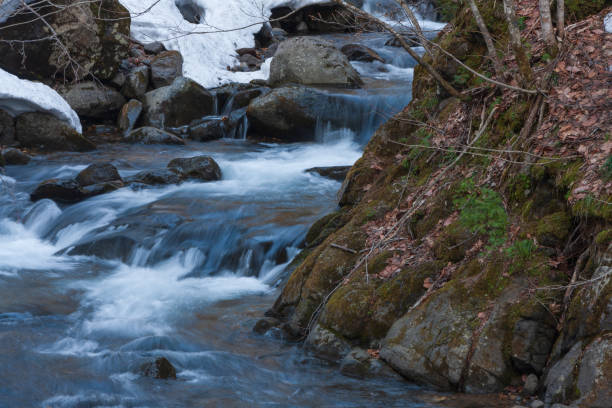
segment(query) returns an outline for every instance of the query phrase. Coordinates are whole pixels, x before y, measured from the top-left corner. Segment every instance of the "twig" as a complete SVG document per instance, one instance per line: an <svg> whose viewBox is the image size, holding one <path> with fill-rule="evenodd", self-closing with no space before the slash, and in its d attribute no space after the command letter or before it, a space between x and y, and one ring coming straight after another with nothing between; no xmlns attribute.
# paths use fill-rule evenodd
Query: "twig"
<svg viewBox="0 0 612 408"><path fill-rule="evenodd" d="M352 254L357 254L357 251L348 247L333 243L331 243L330 246L331 247L342 250L346 252L348 252Z"/></svg>

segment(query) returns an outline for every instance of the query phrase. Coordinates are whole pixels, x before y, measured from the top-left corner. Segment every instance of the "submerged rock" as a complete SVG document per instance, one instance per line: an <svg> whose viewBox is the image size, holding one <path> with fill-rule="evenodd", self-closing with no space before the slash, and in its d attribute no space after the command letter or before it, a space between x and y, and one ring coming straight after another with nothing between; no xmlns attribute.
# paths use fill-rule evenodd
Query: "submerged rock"
<svg viewBox="0 0 612 408"><path fill-rule="evenodd" d="M282 42L277 51L271 65L269 82L273 87L291 83L307 85L330 85L354 88L363 85L359 74L352 66L346 56L327 41L304 37L299 37Z"/></svg>
<svg viewBox="0 0 612 408"><path fill-rule="evenodd" d="M106 118L114 116L126 102L124 97L116 90L91 81L66 86L60 89L60 93L72 108L80 116L99 119L100 118Z"/></svg>
<svg viewBox="0 0 612 408"><path fill-rule="evenodd" d="M316 167L305 170L306 172L319 174L320 176L328 178L342 182L345 179L347 174L351 168L351 166L332 166L328 167Z"/></svg>
<svg viewBox="0 0 612 408"><path fill-rule="evenodd" d="M31 159L31 156L23 152L18 149L13 148L9 148L2 151L2 157L6 165L25 165L29 163Z"/></svg>
<svg viewBox="0 0 612 408"><path fill-rule="evenodd" d="M25 113L17 117L16 122L16 137L22 147L37 148L42 150L51 151L65 150L72 151L85 151L92 150L96 147L92 142L81 135L73 128L66 123L58 119L53 115L45 113L32 112L30 113Z"/></svg>
<svg viewBox="0 0 612 408"><path fill-rule="evenodd" d="M143 376L149 377L157 379L176 379L176 370L174 366L164 357L159 357L154 361L145 363L141 366L140 371Z"/></svg>
<svg viewBox="0 0 612 408"><path fill-rule="evenodd" d="M131 143L154 144L185 144L184 140L168 132L152 127L146 126L134 130L124 137L124 141Z"/></svg>
<svg viewBox="0 0 612 408"><path fill-rule="evenodd" d="M143 121L145 125L160 128L165 128L178 127L190 124L193 121L214 114L215 106L214 96L201 86L194 81L183 77L177 77L172 84L146 93L143 100L144 104Z"/></svg>
<svg viewBox="0 0 612 408"><path fill-rule="evenodd" d="M95 184L113 181L121 181L121 178L116 168L111 163L105 162L107 163L95 163L90 165L78 174L75 179L81 186L89 186Z"/></svg>
<svg viewBox="0 0 612 408"><path fill-rule="evenodd" d="M151 80L155 88L165 87L171 85L176 78L182 76L183 57L178 51L163 51L151 60L150 66L151 68Z"/></svg>
<svg viewBox="0 0 612 408"><path fill-rule="evenodd" d="M371 62L376 60L385 63L384 59L375 51L370 48L360 44L348 44L341 47L341 52L347 56L350 61L356 61Z"/></svg>
<svg viewBox="0 0 612 408"><path fill-rule="evenodd" d="M167 166L171 170L175 171L180 175L182 179L196 179L204 181L211 181L220 180L222 176L221 170L219 166L212 157L205 155L187 158L177 158L170 161Z"/></svg>

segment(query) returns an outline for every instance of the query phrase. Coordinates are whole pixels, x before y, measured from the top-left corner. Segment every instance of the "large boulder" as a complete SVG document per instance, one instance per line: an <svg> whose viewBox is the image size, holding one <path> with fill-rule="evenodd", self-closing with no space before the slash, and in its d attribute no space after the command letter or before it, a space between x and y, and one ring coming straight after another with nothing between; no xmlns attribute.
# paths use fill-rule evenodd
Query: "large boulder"
<svg viewBox="0 0 612 408"><path fill-rule="evenodd" d="M52 115L47 113L32 112L30 113L25 113L17 117L16 122L16 137L22 147L37 148L42 150L51 151L65 150L72 151L85 151L92 150L96 147L92 142L81 135L74 129L64 122Z"/></svg>
<svg viewBox="0 0 612 408"><path fill-rule="evenodd" d="M56 76L65 76L71 79L81 79L90 73L103 80L114 77L120 62L128 56L130 25L130 14L117 0L104 0L93 2L75 3L69 0L44 0L32 4L33 11L20 9L4 22L0 27L0 67L22 78L35 79L47 79ZM58 34L59 41L54 40L49 34L50 28ZM49 27L37 15L44 15ZM15 46L12 40L19 40L19 46Z"/></svg>
<svg viewBox="0 0 612 408"><path fill-rule="evenodd" d="M91 81L90 81L65 86L59 90L61 94L71 107L75 111L82 117L97 118L106 118L114 116L126 102L125 98L116 90Z"/></svg>
<svg viewBox="0 0 612 408"><path fill-rule="evenodd" d="M176 78L182 76L183 57L178 51L163 51L157 55L152 59L150 64L151 70L151 79L154 87L158 88L171 85Z"/></svg>
<svg viewBox="0 0 612 408"><path fill-rule="evenodd" d="M358 73L351 65L347 57L329 42L317 39L302 37L298 37L282 42L279 47L271 64L269 82L273 86L277 86L290 83L309 85L319 85L338 86L354 88L362 85L362 81Z"/></svg>
<svg viewBox="0 0 612 408"><path fill-rule="evenodd" d="M185 144L184 140L170 133L153 127L142 127L134 130L124 137L124 141L131 143L154 144Z"/></svg>
<svg viewBox="0 0 612 408"><path fill-rule="evenodd" d="M14 118L6 112L0 108L0 145L12 145L15 141L15 125Z"/></svg>
<svg viewBox="0 0 612 408"><path fill-rule="evenodd" d="M209 156L203 155L189 158L177 158L170 161L167 166L170 169L178 173L182 179L196 179L204 181L211 181L220 180L222 176L221 169L214 159Z"/></svg>
<svg viewBox="0 0 612 408"><path fill-rule="evenodd" d="M329 123L343 127L352 125L340 122L343 120L337 114L338 98L316 89L305 87L295 86L274 89L270 92L252 100L249 105L247 111L250 126L249 131L260 137L280 139L284 141L314 140L315 132L318 123Z"/></svg>
<svg viewBox="0 0 612 408"><path fill-rule="evenodd" d="M190 124L193 121L204 117L213 114L215 109L215 101L213 95L194 81L190 79L182 77L177 77L171 85L162 87L145 94L143 99L144 105L143 120L145 125L161 128L165 128L178 127Z"/></svg>

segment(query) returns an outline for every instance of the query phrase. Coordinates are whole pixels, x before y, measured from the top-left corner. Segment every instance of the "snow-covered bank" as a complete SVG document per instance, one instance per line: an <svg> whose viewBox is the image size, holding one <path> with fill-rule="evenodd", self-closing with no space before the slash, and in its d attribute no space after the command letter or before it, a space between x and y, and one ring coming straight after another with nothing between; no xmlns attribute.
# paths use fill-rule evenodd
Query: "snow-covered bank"
<svg viewBox="0 0 612 408"><path fill-rule="evenodd" d="M82 132L82 127L77 114L61 96L54 90L48 86L41 83L21 79L1 69L0 70L0 109L7 111L10 115L16 116L26 112L47 112L66 122L80 133Z"/></svg>
<svg viewBox="0 0 612 408"><path fill-rule="evenodd" d="M229 72L226 67L235 65L235 50L244 47L252 47L254 43L253 36L261 27L260 23L268 17L272 8L285 5L293 8L297 8L322 1L312 0L184 0L179 2L200 13L200 23L196 24L186 21L177 6L178 0L119 0L132 14L131 34L134 38L143 42L162 41L167 48L180 51L184 59L184 75L207 87L211 87L228 82L248 82L253 79L266 79L268 74L266 69L254 72Z"/></svg>

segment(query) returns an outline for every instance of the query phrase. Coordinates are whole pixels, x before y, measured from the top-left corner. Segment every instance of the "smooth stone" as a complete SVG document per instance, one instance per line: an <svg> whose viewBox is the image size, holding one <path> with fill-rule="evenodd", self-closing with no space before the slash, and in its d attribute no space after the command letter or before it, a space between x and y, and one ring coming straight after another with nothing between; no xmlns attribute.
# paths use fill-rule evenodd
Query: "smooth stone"
<svg viewBox="0 0 612 408"><path fill-rule="evenodd" d="M103 163L93 163L79 173L75 179L81 186L88 186L100 183L115 181L121 181L121 178L115 166L110 163L107 162Z"/></svg>
<svg viewBox="0 0 612 408"><path fill-rule="evenodd" d="M316 167L305 170L306 172L319 174L320 176L328 178L342 182L346 177L347 174L351 167L352 166L332 166L328 167Z"/></svg>
<svg viewBox="0 0 612 408"><path fill-rule="evenodd" d="M29 163L32 157L29 155L23 152L18 149L13 148L9 148L2 151L3 158L6 165L25 165Z"/></svg>
<svg viewBox="0 0 612 408"><path fill-rule="evenodd" d="M132 131L140 116L142 112L143 108L143 104L139 101L135 99L132 99L125 104L122 108L118 116L117 122L117 126L122 133L126 134Z"/></svg>
<svg viewBox="0 0 612 408"><path fill-rule="evenodd" d="M126 101L122 94L116 90L96 83L92 81L88 81L62 87L59 91L62 96L77 113L80 116L99 119L108 117L119 111Z"/></svg>
<svg viewBox="0 0 612 408"><path fill-rule="evenodd" d="M155 88L158 88L171 85L176 78L182 76L183 58L179 51L163 51L154 57L150 62L151 74L151 80Z"/></svg>
<svg viewBox="0 0 612 408"><path fill-rule="evenodd" d="M183 179L198 179L204 181L214 181L222 179L222 173L220 167L212 157L204 155L187 158L176 158L170 161L167 166L170 169L175 171L182 176Z"/></svg>
<svg viewBox="0 0 612 408"><path fill-rule="evenodd" d="M384 59L380 55L370 48L360 44L348 44L341 47L341 52L347 56L350 61L355 61L372 62L376 60L385 63Z"/></svg>

